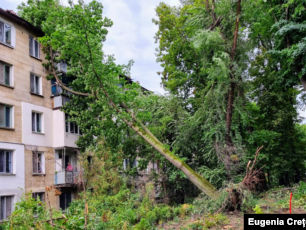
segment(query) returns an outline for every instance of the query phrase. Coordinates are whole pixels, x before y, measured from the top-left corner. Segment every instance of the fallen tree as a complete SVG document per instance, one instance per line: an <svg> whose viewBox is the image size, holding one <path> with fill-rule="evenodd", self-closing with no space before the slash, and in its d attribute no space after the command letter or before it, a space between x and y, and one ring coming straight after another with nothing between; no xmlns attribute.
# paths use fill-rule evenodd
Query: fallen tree
<svg viewBox="0 0 306 230"><path fill-rule="evenodd" d="M92 1L87 5L80 1L79 4L70 4L70 7L63 7L56 1L56 3L47 8L44 17L39 26L41 27L45 34L40 40L43 46L47 61L44 65L50 74L49 78L55 78L58 85L71 94L80 97L84 97L91 101L89 106L98 104L104 107L106 103L112 111L115 118L122 121L177 168L182 171L189 180L204 193L213 199L217 199L219 194L213 185L190 167L181 159L167 148L152 133L130 109L128 104L132 102L134 98L128 98L124 95L131 92L135 95L141 94L141 92L136 84L132 84L131 89L127 93L123 87L116 86L120 83L118 76L122 71L122 67L118 66L110 59L106 60L102 51L102 43L104 40L107 32L106 27L111 26L111 20L102 17L102 5L96 1ZM60 73L57 70L57 64L64 61L69 65L70 76L76 77L76 81L84 87L81 89L75 89L67 86L62 82ZM26 8L35 11L37 7L35 3ZM23 9L25 13L26 6Z"/></svg>

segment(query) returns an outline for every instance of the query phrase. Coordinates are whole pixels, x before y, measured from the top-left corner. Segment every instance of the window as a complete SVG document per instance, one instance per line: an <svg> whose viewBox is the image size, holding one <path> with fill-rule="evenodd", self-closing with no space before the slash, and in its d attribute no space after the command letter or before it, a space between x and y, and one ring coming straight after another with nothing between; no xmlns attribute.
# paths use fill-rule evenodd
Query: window
<svg viewBox="0 0 306 230"><path fill-rule="evenodd" d="M3 104L0 104L0 127L5 128L11 128L13 127L12 116L12 106L7 105Z"/></svg>
<svg viewBox="0 0 306 230"><path fill-rule="evenodd" d="M4 150L0 150L0 174L8 174L13 172L12 167L12 159L13 155L12 151Z"/></svg>
<svg viewBox="0 0 306 230"><path fill-rule="evenodd" d="M37 193L32 193L32 197L36 200L38 200L38 199L43 202L45 201L45 193L43 192L35 192Z"/></svg>
<svg viewBox="0 0 306 230"><path fill-rule="evenodd" d="M41 133L42 131L42 115L41 113L33 112L32 113L32 131L34 132Z"/></svg>
<svg viewBox="0 0 306 230"><path fill-rule="evenodd" d="M8 24L1 21L0 22L0 42L11 46L12 44L12 27Z"/></svg>
<svg viewBox="0 0 306 230"><path fill-rule="evenodd" d="M0 84L2 84L10 86L12 82L11 81L11 65L4 63L5 62L0 62Z"/></svg>
<svg viewBox="0 0 306 230"><path fill-rule="evenodd" d="M68 208L72 200L72 195L70 191L62 191L62 192L59 198L60 206L61 209L64 210Z"/></svg>
<svg viewBox="0 0 306 230"><path fill-rule="evenodd" d="M12 211L12 208L13 196L0 196L0 220L4 220L4 219L8 218Z"/></svg>
<svg viewBox="0 0 306 230"><path fill-rule="evenodd" d="M41 84L42 86L41 81L41 77L36 75L32 73L30 75L30 83L31 93L38 94L38 95L42 95Z"/></svg>
<svg viewBox="0 0 306 230"><path fill-rule="evenodd" d="M65 129L67 133L78 134L80 134L80 131L78 125L77 126L76 122L73 122L69 121L69 115L65 114Z"/></svg>
<svg viewBox="0 0 306 230"><path fill-rule="evenodd" d="M138 167L138 161L137 159L131 160L133 159L124 159L123 162L123 170L125 170L125 171L129 169Z"/></svg>
<svg viewBox="0 0 306 230"><path fill-rule="evenodd" d="M33 152L33 156L32 160L33 164L33 174L43 174L44 172L44 154L41 152L35 152L37 151Z"/></svg>
<svg viewBox="0 0 306 230"><path fill-rule="evenodd" d="M40 58L40 45L38 41L31 36L29 38L29 50L30 56L37 58Z"/></svg>

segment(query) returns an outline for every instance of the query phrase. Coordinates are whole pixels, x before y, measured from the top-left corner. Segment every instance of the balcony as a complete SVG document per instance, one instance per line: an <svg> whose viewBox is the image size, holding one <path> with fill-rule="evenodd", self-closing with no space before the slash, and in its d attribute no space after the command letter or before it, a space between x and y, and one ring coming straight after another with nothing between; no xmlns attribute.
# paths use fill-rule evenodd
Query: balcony
<svg viewBox="0 0 306 230"><path fill-rule="evenodd" d="M62 95L56 95L58 96L54 96L53 99L53 109L57 109L60 108L66 104L70 100L69 97Z"/></svg>
<svg viewBox="0 0 306 230"><path fill-rule="evenodd" d="M51 83L51 93L53 100L53 109L57 109L60 108L66 104L70 100L69 95L70 97L71 93L65 90L59 85L57 83L54 78L53 80L52 78ZM68 84L69 80L68 78L64 78L61 80L65 81L63 82L66 86Z"/></svg>
<svg viewBox="0 0 306 230"><path fill-rule="evenodd" d="M72 186L78 183L79 179L79 172L77 171L62 171L60 172L56 172L55 175L55 185L70 186L68 185Z"/></svg>
<svg viewBox="0 0 306 230"><path fill-rule="evenodd" d="M55 173L54 184L58 186L64 187L68 187L76 185L79 182L80 168L78 164L77 153L79 151L75 150L77 149L64 147L64 148L57 149L55 152Z"/></svg>

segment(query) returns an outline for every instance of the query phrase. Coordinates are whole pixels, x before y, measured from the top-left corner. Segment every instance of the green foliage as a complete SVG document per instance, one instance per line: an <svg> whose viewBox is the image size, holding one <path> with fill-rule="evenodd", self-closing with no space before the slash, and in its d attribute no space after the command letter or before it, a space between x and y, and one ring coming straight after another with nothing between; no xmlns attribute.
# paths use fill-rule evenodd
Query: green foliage
<svg viewBox="0 0 306 230"><path fill-rule="evenodd" d="M60 2L59 0L43 0L45 1L37 0L28 0L27 3L21 3L18 7L18 14L27 21L32 23L35 27L41 28L43 23L45 22L49 14L49 8L56 8L61 7Z"/></svg>
<svg viewBox="0 0 306 230"><path fill-rule="evenodd" d="M242 203L241 210L245 213L250 213L253 209L258 203L258 197L257 197L249 191L247 190L242 190L243 194L242 195Z"/></svg>
<svg viewBox="0 0 306 230"><path fill-rule="evenodd" d="M228 223L228 218L224 215L220 213L216 214L215 214L207 217L204 221L204 229L208 229L214 226L220 225L224 225L224 224Z"/></svg>
<svg viewBox="0 0 306 230"><path fill-rule="evenodd" d="M261 209L260 205L257 204L253 209L253 210L255 213L256 214L263 214L263 210Z"/></svg>
<svg viewBox="0 0 306 230"><path fill-rule="evenodd" d="M66 61L68 65L67 77L71 79L70 88L85 93L92 93L90 97L71 96L71 101L63 109L80 127L83 134L77 143L83 151L87 150L84 159L89 155L94 158L93 170L89 170L85 176L90 182L95 194L109 194L111 201L104 197L96 198L111 203L108 208L113 208L113 199L120 203L124 197L116 197L118 193L129 194L122 184L124 180L116 171L121 170L122 160L141 158L139 165L124 172L125 175L134 176L151 161L158 162L162 177L154 173L155 180L163 183L162 195L170 197L174 202L183 203L198 195L199 191L194 188L183 173L158 154L140 138L128 129L125 121L132 121L131 117L122 107L123 103L149 128L154 135L164 143L164 148L170 150L219 188L227 184L229 179L235 182L242 179L247 162L253 159L257 147L263 145L263 151L259 154L257 166L263 169L270 186L292 183L302 179L305 174L305 153L306 135L305 126L297 125L296 101L300 79L305 76L305 6L298 1L243 1L239 28L237 48L235 57L231 56L236 13L236 1L215 1L215 16L221 20L214 28L212 11L206 9L205 1L192 0L183 2L181 7L171 7L162 2L156 10L157 18L154 22L160 28L156 34L156 40L159 44L157 58L163 68L162 75L162 83L174 96L160 96L149 94L143 94L137 84L126 84L118 75L128 73L130 65L117 65L113 57L103 55L103 43L106 38L108 29L112 24L110 19L103 17L103 6L98 2L72 4L68 7L59 7L57 0L30 0L19 8L21 16L43 29L45 36L40 39L48 55L51 47L57 52L54 62ZM121 222L114 222L114 226L120 223L124 226L138 223L140 229L160 220L159 211L152 207L148 208L143 204L139 215L127 208L122 214ZM226 113L228 106L228 94L233 83L235 87L232 120L230 134L234 148L230 151L225 137L226 131ZM215 210L223 203L222 198L212 204L205 200L203 206L209 210ZM254 199L246 194L246 210L254 206ZM104 90L106 90L120 112L110 106ZM51 56L47 55L46 69L50 69ZM112 214L105 210L104 217L112 220ZM234 171L228 165L235 161ZM85 220L81 218L73 220L77 223ZM81 210L77 204L75 210ZM95 160L102 158L103 162Z"/></svg>
<svg viewBox="0 0 306 230"><path fill-rule="evenodd" d="M208 197L204 195L200 195L199 197L194 200L193 204L194 208L193 213L197 214L212 213L216 212L217 211L221 208L228 196L228 191L227 193L226 189L223 189L219 198L215 201L211 201Z"/></svg>
<svg viewBox="0 0 306 230"><path fill-rule="evenodd" d="M175 213L172 207L162 204L156 204L152 199L152 186L148 185L145 194L133 193L126 185L120 176L117 162L121 162L121 160L110 160L109 152L102 147L95 150L95 164L90 166L84 166L86 172L85 177L93 177L86 183L87 191L79 194L79 198L73 201L63 215L60 211L52 210L52 214L44 202L37 201L30 197L26 197L17 205L15 210L3 227L5 229L31 229L31 227L37 229L71 229L76 230L85 228L85 217L87 222L86 229L154 229L153 225L173 219ZM179 207L187 214L190 206ZM86 205L89 213L85 215ZM52 225L50 221L51 215L53 220ZM87 163L87 157L83 158Z"/></svg>
<svg viewBox="0 0 306 230"><path fill-rule="evenodd" d="M251 36L256 35L255 41L259 43L258 47L260 51L252 63L250 70L250 75L254 78L251 82L251 94L258 107L256 113L252 116L254 119L252 126L254 131L249 136L249 146L253 153L256 147L251 147L255 142L259 145L264 145L260 166L263 166L268 176L268 181L270 185L276 185L281 184L288 185L291 183L299 181L305 173L305 148L301 148L300 132L296 126L297 118L296 108L297 102L296 98L299 93L296 89L300 84L300 80L305 74L304 68L305 64L305 39L305 27L303 24L305 20L305 7L300 1L287 1L283 2L277 1L270 1L264 2L258 1L254 3L258 9L256 15L252 13L248 14L251 22L257 21L251 24L250 29Z"/></svg>
<svg viewBox="0 0 306 230"><path fill-rule="evenodd" d="M86 197L89 209L87 224L87 229L154 229L154 225L162 223L173 219L175 212L172 207L165 205L158 205L153 203L147 195L141 198L138 194L133 194L127 188L122 187L118 193L113 195L100 193L101 194L87 192ZM85 203L83 199L74 200L66 211L64 216L61 212L53 210L53 226L49 221L51 216L44 204L31 198L27 198L18 203L16 209L8 221L1 226L4 229L29 229L33 228L38 229L84 229L85 223L84 211ZM190 211L191 206L179 207L180 210L184 210L186 216Z"/></svg>
<svg viewBox="0 0 306 230"><path fill-rule="evenodd" d="M23 197L21 201L16 204L15 209L7 221L2 225L2 229L21 229L19 230L28 229L55 229L62 225L63 220L62 215L60 211L52 210L52 216L49 209L44 202L35 199L31 197L31 194L28 194ZM53 228L50 222L50 218L51 216L57 220ZM1 230L1 225L0 228Z"/></svg>
<svg viewBox="0 0 306 230"><path fill-rule="evenodd" d="M226 224L229 222L228 217L220 213L216 214L206 215L204 217L204 221L200 221L200 220L192 222L185 227L181 228L182 229L202 230L205 230L213 228L218 227L220 228L221 226Z"/></svg>
<svg viewBox="0 0 306 230"><path fill-rule="evenodd" d="M199 152L193 159L201 165L199 169L208 178L214 178L215 184L222 187L221 183L230 173L228 168L220 167L217 161L227 164L225 135L226 131L225 122L225 114L229 87L232 80L236 86L231 133L235 147L235 152L232 156L240 163L234 166L239 173L244 170L248 160L253 159L257 147L263 145L264 149L260 155L258 167L262 167L267 176L269 185L288 184L299 181L305 173L305 150L302 146L300 132L295 126L297 119L296 107L297 103L296 98L299 93L297 89L300 83L300 79L305 76L305 10L305 5L298 1L257 1L242 2L238 46L233 64L229 57L231 53L236 4L229 1L219 1L215 3L215 10L216 18L222 18L220 25L213 30L209 29L212 24L212 10L207 10L207 6L204 1L184 1L181 7L170 7L162 2L156 11L158 19L153 21L160 27L155 37L159 43L158 60L163 68L162 77L164 86L171 92L183 98L182 105L187 105L190 116L176 138L174 147L177 152L184 152L185 157L188 152ZM238 175L232 175L232 179L241 177ZM192 148L186 143L194 143Z"/></svg>
<svg viewBox="0 0 306 230"><path fill-rule="evenodd" d="M53 70L55 63L64 61L69 65L66 77L71 79L69 86L74 92L64 110L70 116L70 120L78 123L83 134L77 143L83 151L87 146L95 146L99 144L96 137L102 137L114 154L123 151L125 159L136 159L136 153L143 156L150 150L151 157L156 155L156 149L164 149L168 151L159 151L175 166L177 161L181 161L178 156L170 152L167 125L171 122L172 116L168 111L158 114L160 120L151 122L150 116L150 110L144 110L141 105L156 100L153 96L146 99L147 94L143 93L139 85L135 83L127 83L124 75L131 65L121 66L116 64L113 57L104 55L102 45L106 38L107 30L112 24L110 20L102 16L103 8L101 3L93 0L87 4L80 0L78 4L70 3L70 7L61 7L57 9L47 9L45 20L41 26L46 35L39 39L47 53L45 66L47 70L51 70L51 77L56 75ZM145 126L152 127L152 131L158 137L165 137L166 141L165 145L157 141L151 142L146 138L151 135L151 131L146 130ZM29 3L21 8L21 14L27 14L36 5ZM204 179L194 176L190 176L189 181L199 181L195 185L203 185ZM151 146L144 148L144 141L136 137L134 133L130 133L130 128L135 131L138 135L146 140ZM192 173L187 175L194 175L193 170L184 164L184 168ZM128 174L137 174L136 170ZM59 79L64 77L58 74ZM203 187L210 183L206 182ZM170 143L174 141L171 137ZM153 158L160 158L159 155Z"/></svg>
<svg viewBox="0 0 306 230"><path fill-rule="evenodd" d="M275 199L276 199L276 206L280 208L289 208L289 200L290 194L292 191L293 196L292 197L292 204L293 214L295 209L301 209L305 210L306 208L306 183L302 181L301 182L293 187L291 191L290 190L284 190L280 188L270 195L271 196Z"/></svg>

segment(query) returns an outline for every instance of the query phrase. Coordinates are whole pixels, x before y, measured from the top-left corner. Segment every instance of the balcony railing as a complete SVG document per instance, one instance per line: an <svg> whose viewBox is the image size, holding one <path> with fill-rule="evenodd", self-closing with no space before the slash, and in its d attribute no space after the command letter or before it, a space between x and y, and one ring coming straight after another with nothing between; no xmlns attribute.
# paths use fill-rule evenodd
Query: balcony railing
<svg viewBox="0 0 306 230"><path fill-rule="evenodd" d="M58 95L60 96L54 96L53 99L53 106L54 110L56 108L60 108L66 104L68 102L69 102L70 99L67 97L63 95Z"/></svg>
<svg viewBox="0 0 306 230"><path fill-rule="evenodd" d="M58 84L54 83L51 85L51 92L53 96L57 96L62 94L63 92L63 90Z"/></svg>
<svg viewBox="0 0 306 230"><path fill-rule="evenodd" d="M70 185L77 184L78 182L79 172L77 171L63 171L61 172L56 172L55 175L55 185L59 185L70 184Z"/></svg>

